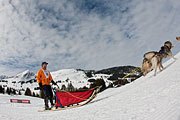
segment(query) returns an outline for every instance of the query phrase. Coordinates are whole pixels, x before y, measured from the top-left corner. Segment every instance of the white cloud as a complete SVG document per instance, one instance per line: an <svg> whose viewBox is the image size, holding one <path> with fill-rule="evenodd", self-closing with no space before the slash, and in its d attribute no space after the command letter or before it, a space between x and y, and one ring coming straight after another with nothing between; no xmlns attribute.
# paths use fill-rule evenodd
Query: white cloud
<svg viewBox="0 0 180 120"><path fill-rule="evenodd" d="M95 0L91 1L89 0L85 1L81 0L45 0L41 1L37 0L25 0L23 1L18 0L14 1L0 1L0 17L3 19L0 19L0 48L1 54L0 61L0 65L7 66L7 69L12 69L15 73L17 68L22 70L29 69L36 71L39 69L42 61L49 61L49 69L52 71L64 68L98 69L121 65L133 65L140 66L142 61L143 54L148 51L154 50L158 51L160 47L166 40L170 40L174 43L176 42L175 37L179 35L180 27L180 23L178 13L180 9L180 1L176 0L154 0L150 1L144 0L135 0L131 1L124 0L120 1L112 0ZM176 54L179 48L178 46L172 51ZM2 71L9 71L5 69L2 69Z"/></svg>

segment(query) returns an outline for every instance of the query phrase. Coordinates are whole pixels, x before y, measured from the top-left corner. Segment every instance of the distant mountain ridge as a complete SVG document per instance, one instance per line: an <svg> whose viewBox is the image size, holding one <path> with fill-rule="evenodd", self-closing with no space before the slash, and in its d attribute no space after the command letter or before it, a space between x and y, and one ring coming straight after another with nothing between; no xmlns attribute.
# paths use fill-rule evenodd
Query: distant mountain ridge
<svg viewBox="0 0 180 120"><path fill-rule="evenodd" d="M119 80L123 77L134 70L137 67L131 66L121 66L119 67L115 67L99 70L92 70L72 69L64 69L52 72L51 73L54 80L58 85L61 89L64 88L68 88L68 86L73 86L73 89L86 88L90 88L90 85L94 82L99 79L103 79L105 83L106 87L113 86L114 83L117 83L116 81L122 81L117 84L121 83L120 84L120 86L128 83L138 78L142 75L141 72L142 71L138 71L129 76L125 79L123 80ZM0 85L2 85L6 87L10 87L19 90L30 88L33 91L38 92L40 91L36 91L38 87L38 84L36 78L36 74L33 72L29 70L27 70L23 72L18 74L17 75L12 77L4 76L5 75L0 76Z"/></svg>
<svg viewBox="0 0 180 120"><path fill-rule="evenodd" d="M108 80L115 81L116 81L123 77L129 73L130 73L138 67L130 66L118 66L120 67L115 67L99 70L84 70L78 69L76 70L82 71L86 72L85 73L88 77L92 77L93 75L102 74L110 75L110 78L109 76ZM137 70L139 71L133 73L133 74L128 77L129 78L140 78L138 77L142 76L142 74L140 70Z"/></svg>

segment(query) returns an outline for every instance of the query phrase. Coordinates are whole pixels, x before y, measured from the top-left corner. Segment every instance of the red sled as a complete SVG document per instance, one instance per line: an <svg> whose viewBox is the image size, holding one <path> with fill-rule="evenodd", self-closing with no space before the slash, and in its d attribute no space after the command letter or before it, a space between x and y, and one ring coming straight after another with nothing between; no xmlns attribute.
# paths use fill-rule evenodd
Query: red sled
<svg viewBox="0 0 180 120"><path fill-rule="evenodd" d="M56 105L54 105L58 108L59 107L65 107L65 106L67 107L76 105L81 106L88 103L89 102L96 97L97 93L98 93L99 89L95 88L88 90L84 92L74 92L60 91L56 91L56 97L57 95L56 101Z"/></svg>

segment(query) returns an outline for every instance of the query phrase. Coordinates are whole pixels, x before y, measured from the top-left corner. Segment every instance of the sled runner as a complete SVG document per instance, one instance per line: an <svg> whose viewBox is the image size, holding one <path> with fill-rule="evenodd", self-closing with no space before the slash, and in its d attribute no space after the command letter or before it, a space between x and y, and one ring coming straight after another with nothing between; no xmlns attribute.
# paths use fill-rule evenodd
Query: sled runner
<svg viewBox="0 0 180 120"><path fill-rule="evenodd" d="M56 106L55 104L56 109L46 110L39 110L39 112L48 111L55 111L69 109L82 106L88 103L94 99L99 91L101 87L97 87L92 89L91 89L84 92L74 92L60 91L56 91L56 97L57 95L56 102Z"/></svg>

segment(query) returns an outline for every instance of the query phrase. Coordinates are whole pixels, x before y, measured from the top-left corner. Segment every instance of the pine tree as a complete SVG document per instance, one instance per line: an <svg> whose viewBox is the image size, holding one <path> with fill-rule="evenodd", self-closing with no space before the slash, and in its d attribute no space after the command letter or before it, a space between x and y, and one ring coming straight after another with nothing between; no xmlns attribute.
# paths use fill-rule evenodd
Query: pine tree
<svg viewBox="0 0 180 120"><path fill-rule="evenodd" d="M36 97L40 97L38 93L37 92Z"/></svg>
<svg viewBox="0 0 180 120"><path fill-rule="evenodd" d="M70 79L68 78L64 81L69 82Z"/></svg>
<svg viewBox="0 0 180 120"><path fill-rule="evenodd" d="M90 88L93 88L97 86L102 86L100 91L102 92L102 91L106 89L106 85L104 80L102 79L97 79L94 83L90 85Z"/></svg>
<svg viewBox="0 0 180 120"><path fill-rule="evenodd" d="M0 85L0 93L4 94L4 87L3 89L2 85Z"/></svg>
<svg viewBox="0 0 180 120"><path fill-rule="evenodd" d="M25 92L25 95L30 96L32 96L31 91L28 87Z"/></svg>
<svg viewBox="0 0 180 120"><path fill-rule="evenodd" d="M2 88L2 94L5 94L5 88Z"/></svg>
<svg viewBox="0 0 180 120"><path fill-rule="evenodd" d="M16 90L14 89L12 89L12 94L15 95L16 95Z"/></svg>
<svg viewBox="0 0 180 120"><path fill-rule="evenodd" d="M61 88L61 90L66 90L66 86L63 84Z"/></svg>
<svg viewBox="0 0 180 120"><path fill-rule="evenodd" d="M6 92L9 96L11 94L11 90L8 86Z"/></svg>
<svg viewBox="0 0 180 120"><path fill-rule="evenodd" d="M22 95L19 89L18 95Z"/></svg>
<svg viewBox="0 0 180 120"><path fill-rule="evenodd" d="M75 89L73 85L71 84L73 83L69 83L67 87L68 91L72 91L71 92L75 91Z"/></svg>
<svg viewBox="0 0 180 120"><path fill-rule="evenodd" d="M33 91L33 97L36 97L35 93Z"/></svg>

